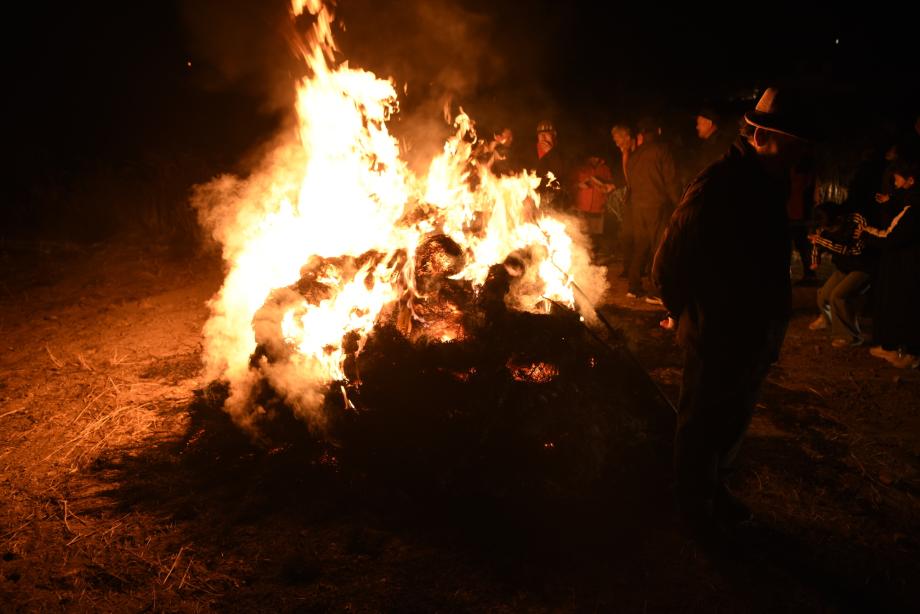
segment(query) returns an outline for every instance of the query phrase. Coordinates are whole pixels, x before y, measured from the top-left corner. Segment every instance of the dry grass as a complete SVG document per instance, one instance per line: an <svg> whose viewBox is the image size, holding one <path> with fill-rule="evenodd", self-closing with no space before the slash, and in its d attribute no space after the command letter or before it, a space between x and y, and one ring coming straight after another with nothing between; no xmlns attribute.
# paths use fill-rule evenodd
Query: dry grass
<svg viewBox="0 0 920 614"><path fill-rule="evenodd" d="M69 267L67 260L42 264L41 280L7 276L3 292L18 299L0 306L6 352L0 362L0 607L1 611L291 611L311 607L317 610L394 611L407 604L417 611L669 611L832 610L845 606L850 591L916 597L918 485L916 427L909 411L917 394L913 379L892 385L891 373L868 376L862 363L823 363L828 372L814 373L815 352L808 338L789 340L785 375L772 379L742 456L736 489L766 522L794 540L752 546L748 556L721 563L682 538L661 509L635 535L621 534L598 555L596 543L534 557L534 545L572 528L549 524L523 542L504 545L502 532L475 535L486 545L470 547L467 533L456 538L403 492L390 487L365 492L360 481L346 503L337 499L345 481L312 481L309 466L274 451L258 455L242 444L236 449L221 447L231 435L194 421L197 338L205 313L202 305L219 284L219 266L210 278L190 275L199 264L174 263L147 253L142 260L106 252ZM680 379L670 339L656 329L657 313L643 307L618 313L642 359L672 396ZM530 511L513 519L517 525L535 515ZM610 530L606 516L597 525Z"/></svg>
<svg viewBox="0 0 920 614"><path fill-rule="evenodd" d="M26 610L65 609L115 611L148 607L156 601L156 609L188 601L187 612L199 609L189 595L200 590L189 544L173 560L164 559L161 552L170 547L161 536L148 530L162 521L138 512L117 509L107 492L113 487L97 476L101 462L140 450L165 437L181 435L185 422L184 412L197 382L184 373L172 378L142 378L143 367L156 359L149 355L137 359L137 350L152 330L169 336L168 323L151 313L149 322L136 322L137 331L118 327L130 307L112 311L109 291L95 289L106 282L97 272L110 264L85 269L88 279L68 279L66 270L37 270L35 274L64 279L53 290L69 307L66 313L54 307L42 317L32 312L54 294L29 291L24 304L11 306L3 312L8 344L19 349L15 364L4 366L6 393L13 407L0 407L0 476L4 492L0 506L0 553L5 553L0 576L0 603L14 603ZM28 338L43 338L37 352L29 352ZM124 292L149 291L148 281L136 290L122 286ZM24 276L16 281L28 287L34 281ZM131 277L116 273L119 284ZM84 297L88 287L95 297ZM101 254L105 263L113 260Z"/></svg>
<svg viewBox="0 0 920 614"><path fill-rule="evenodd" d="M47 412L19 437L12 450L5 450L6 461L3 474L19 476L12 496L3 507L4 519L19 518L17 525L0 534L0 550L17 561L29 562L32 570L42 572L16 580L20 590L33 591L36 601L26 607L48 608L50 596L35 588L50 582L59 605L81 609L113 610L170 607L182 602L186 611L198 611L193 595L206 593L206 588L198 583L190 545L182 545L172 560L163 559L161 552L168 547L157 534L147 534L150 525L162 522L146 514L118 511L106 493L107 487L92 475L91 468L102 459L116 457L148 446L160 435L182 433L181 400L191 398L191 384L178 388L158 382L140 381L121 370L85 368L78 357L67 374L73 383L81 374L92 382L88 392L73 403L62 404L56 412ZM58 369L66 369L70 364L57 358ZM156 578L155 596L148 588Z"/></svg>

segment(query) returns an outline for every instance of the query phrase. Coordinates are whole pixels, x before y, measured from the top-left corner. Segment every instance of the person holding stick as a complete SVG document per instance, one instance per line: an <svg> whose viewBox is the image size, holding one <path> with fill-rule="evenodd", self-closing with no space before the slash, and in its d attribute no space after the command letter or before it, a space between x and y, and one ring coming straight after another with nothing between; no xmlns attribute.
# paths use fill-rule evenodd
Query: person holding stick
<svg viewBox="0 0 920 614"><path fill-rule="evenodd" d="M705 533L752 518L750 510L730 493L723 482L750 422L761 386L771 365L777 360L791 312L790 256L786 207L789 171L805 152L814 128L803 102L784 91L768 88L752 111L744 115L749 129L736 140L728 154L702 171L687 189L669 222L653 263L653 277L667 309L678 319L677 336L685 354L674 449L677 506L681 519L691 531Z"/></svg>

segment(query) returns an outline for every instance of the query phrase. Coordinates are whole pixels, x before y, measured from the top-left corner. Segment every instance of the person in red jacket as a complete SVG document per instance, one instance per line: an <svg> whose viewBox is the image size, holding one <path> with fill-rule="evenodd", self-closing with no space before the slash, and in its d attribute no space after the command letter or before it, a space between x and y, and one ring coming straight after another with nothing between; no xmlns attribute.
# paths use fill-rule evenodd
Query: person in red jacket
<svg viewBox="0 0 920 614"><path fill-rule="evenodd" d="M585 222L586 229L593 242L595 255L603 248L602 241L604 230L604 217L606 201L609 193L615 188L611 171L603 159L595 155L590 155L573 170L573 188L575 211Z"/></svg>

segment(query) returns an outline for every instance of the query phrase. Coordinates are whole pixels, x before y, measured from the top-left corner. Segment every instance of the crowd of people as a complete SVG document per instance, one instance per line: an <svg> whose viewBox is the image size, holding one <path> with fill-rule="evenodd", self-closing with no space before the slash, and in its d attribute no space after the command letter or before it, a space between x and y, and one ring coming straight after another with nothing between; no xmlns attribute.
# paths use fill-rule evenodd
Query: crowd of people
<svg viewBox="0 0 920 614"><path fill-rule="evenodd" d="M810 269L817 269L823 254L830 254L833 271L818 293L818 317L809 325L812 330L830 330L834 347L861 346L872 340L870 353L900 368L917 368L920 363L920 216L915 206L920 196L920 163L909 139L893 146L877 193L870 200L842 203L821 203L816 209L817 227L809 237L813 247ZM861 328L859 314L868 304L872 317L872 335L867 335Z"/></svg>
<svg viewBox="0 0 920 614"><path fill-rule="evenodd" d="M628 278L627 298L661 304L668 313L661 326L675 329L684 359L674 450L676 501L681 518L692 531L706 533L750 520L752 512L730 492L723 481L748 427L766 374L777 360L792 313L793 250L803 263L797 284L817 287L822 260L832 269L816 294L818 315L809 327L815 332L830 331L834 348L871 345L870 353L900 368L917 368L920 361L920 210L920 121L876 156L867 156L855 171L842 202L817 202L815 153L818 133L815 118L805 98L769 87L737 124L706 107L696 115L698 146L692 156L676 156L660 124L651 118L614 125L609 132L619 158L610 164L596 151L568 163L558 149L558 134L550 121L539 122L532 155L518 166L511 162L509 132L492 142L490 164L506 164L502 173L521 167L537 171L545 204L580 216L594 242L595 256L611 261L611 251L623 259L622 277ZM861 315L871 313L871 336L862 328Z"/></svg>
<svg viewBox="0 0 920 614"><path fill-rule="evenodd" d="M818 201L815 158L810 147L784 173L785 207L788 242L801 264L797 286L820 286L817 295L818 314L809 329L830 332L833 348L869 345L871 354L902 368L916 368L920 359L920 334L915 313L920 313L920 267L916 245L920 244L919 212L910 208L920 188L916 183L920 152L920 118L912 130L888 143L882 151L869 153L854 174L842 203ZM754 126L706 104L695 115L696 144L676 148L655 118L644 117L633 123L617 123L609 130L614 157L596 147L575 158L564 157L553 122L544 120L537 124L531 152L516 157L512 151L513 133L505 127L486 146L485 162L497 175L531 168L541 179L540 189L545 205L581 216L599 262L622 261L621 277L628 279L627 298L662 305L660 289L650 276L652 261L665 229L687 188L703 171L728 154L737 142L751 138ZM722 245L722 269L732 257L725 240L716 238L716 245ZM868 335L861 323L863 314L872 314L872 336ZM676 327L678 314L668 313L661 326ZM747 273L739 271L723 275L726 284ZM823 262L830 271L823 283L817 278ZM737 221L744 216L729 210L727 219Z"/></svg>

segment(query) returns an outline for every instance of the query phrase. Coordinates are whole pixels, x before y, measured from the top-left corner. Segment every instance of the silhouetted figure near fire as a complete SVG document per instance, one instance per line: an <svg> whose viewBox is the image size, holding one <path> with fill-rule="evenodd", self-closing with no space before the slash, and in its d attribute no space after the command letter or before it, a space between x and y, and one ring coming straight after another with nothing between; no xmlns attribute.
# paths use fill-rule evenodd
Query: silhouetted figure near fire
<svg viewBox="0 0 920 614"><path fill-rule="evenodd" d="M807 114L786 94L770 87L745 119L754 129L749 137L739 137L727 155L703 171L690 185L670 221L654 261L653 276L660 287L666 308L678 317L678 339L685 352L674 452L677 502L682 519L691 530L708 534L719 525L738 523L750 518L750 511L727 491L723 479L748 427L762 383L771 364L777 360L791 312L790 256L786 209L789 171L806 149L812 126Z"/></svg>
<svg viewBox="0 0 920 614"><path fill-rule="evenodd" d="M619 276L624 279L628 276L634 251L634 240L632 228L632 216L627 187L626 193L619 211L619 223L618 242L623 262L623 268ZM611 129L611 136L621 155L621 167L624 182L626 178L629 157L636 148L636 140L630 127L624 124L616 124Z"/></svg>
<svg viewBox="0 0 920 614"><path fill-rule="evenodd" d="M519 171L518 165L513 154L513 146L514 136L512 130L507 127L495 133L492 140L484 144L481 153L481 162L483 166L490 169L492 173L498 176L509 175Z"/></svg>
<svg viewBox="0 0 920 614"><path fill-rule="evenodd" d="M643 268L649 266L664 225L680 198L680 189L674 159L668 147L657 141L658 128L654 121L647 118L638 123L637 146L628 158L626 176L629 194L629 206L631 211L634 251L629 270L629 284L628 297L635 298L645 295L642 282Z"/></svg>
<svg viewBox="0 0 920 614"><path fill-rule="evenodd" d="M885 227L866 226L857 233L869 245L881 249L881 259L876 283L873 338L878 345L869 350L872 355L883 359L900 368L917 368L920 363L920 255L920 164L904 156L898 159L893 168L894 193L891 201L897 203L898 210Z"/></svg>
<svg viewBox="0 0 920 614"><path fill-rule="evenodd" d="M725 117L711 106L705 106L699 110L696 119L696 130L699 141L691 167L689 179L691 180L700 172L716 161L728 152L738 133L737 129L731 129L735 124Z"/></svg>
<svg viewBox="0 0 920 614"><path fill-rule="evenodd" d="M565 208L565 197L564 180L566 176L566 166L565 161L557 145L557 132L553 124L547 120L543 120L536 126L536 141L534 155L528 167L536 172L541 182L537 189L541 196L543 206L559 209Z"/></svg>
<svg viewBox="0 0 920 614"><path fill-rule="evenodd" d="M815 194L816 176L814 168L814 162L810 156L805 156L790 170L789 187L789 196L787 200L787 213L789 220L789 231L791 247L799 256L802 267L802 277L797 281L797 285L810 286L818 285L816 271L810 268L811 245L808 238L808 234L815 202Z"/></svg>
<svg viewBox="0 0 920 614"><path fill-rule="evenodd" d="M833 335L832 346L838 348L863 345L865 338L859 325L857 300L867 289L876 266L874 249L867 248L861 238L853 238L856 230L867 225L865 219L859 212L845 212L843 206L832 203L822 203L815 208L815 216L818 227L808 238L813 245L810 268L817 271L821 251L832 253L832 261L835 269L817 293L818 318L809 325L810 330L831 330Z"/></svg>

